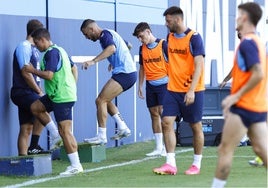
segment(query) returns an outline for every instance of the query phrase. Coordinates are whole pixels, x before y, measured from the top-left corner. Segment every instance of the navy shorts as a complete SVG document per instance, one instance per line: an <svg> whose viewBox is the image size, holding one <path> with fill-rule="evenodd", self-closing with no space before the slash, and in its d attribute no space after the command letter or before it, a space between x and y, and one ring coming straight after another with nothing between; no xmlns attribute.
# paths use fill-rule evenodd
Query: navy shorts
<svg viewBox="0 0 268 188"><path fill-rule="evenodd" d="M134 72L130 73L124 73L114 74L112 75L112 79L113 79L120 84L123 89L123 91L125 91L132 87L135 83L137 79L137 72Z"/></svg>
<svg viewBox="0 0 268 188"><path fill-rule="evenodd" d="M195 98L194 103L188 106L185 105L184 98L186 93L181 93L169 91L167 91L164 99L163 106L163 110L162 117L167 116L178 116L183 118L183 120L189 123L196 123L202 120L202 116L204 91L195 92Z"/></svg>
<svg viewBox="0 0 268 188"><path fill-rule="evenodd" d="M165 96L167 89L167 84L163 84L158 86L151 85L147 80L146 83L146 103L148 108L156 106L163 105L163 100Z"/></svg>
<svg viewBox="0 0 268 188"><path fill-rule="evenodd" d="M37 94L37 93L31 90L19 89L12 89L11 92L11 99L14 104L18 106L18 110L19 124L21 125L27 123L33 123L34 117L32 113L30 108L32 103L41 97Z"/></svg>
<svg viewBox="0 0 268 188"><path fill-rule="evenodd" d="M55 115L56 122L60 122L66 120L72 120L72 107L73 107L75 102L57 103L53 103L55 102L51 101L47 95L45 95L39 99L43 104L48 112L54 111L54 117Z"/></svg>
<svg viewBox="0 0 268 188"><path fill-rule="evenodd" d="M234 106L233 105L230 109L231 112L235 114L239 115L246 128L249 128L251 124L261 122L266 122L267 120L267 112L261 112L263 113L258 112L254 112L247 110Z"/></svg>

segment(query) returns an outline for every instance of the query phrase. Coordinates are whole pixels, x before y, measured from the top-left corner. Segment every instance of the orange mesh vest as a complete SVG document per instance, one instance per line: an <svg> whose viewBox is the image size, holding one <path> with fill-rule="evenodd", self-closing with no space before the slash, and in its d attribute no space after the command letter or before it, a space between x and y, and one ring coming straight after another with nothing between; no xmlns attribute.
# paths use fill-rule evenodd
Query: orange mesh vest
<svg viewBox="0 0 268 188"><path fill-rule="evenodd" d="M164 57L163 52L162 46L163 40L160 40L156 47L152 49L147 48L147 46L143 44L142 47L142 57L144 70L146 78L146 80L157 80L166 76L167 76L167 63Z"/></svg>
<svg viewBox="0 0 268 188"><path fill-rule="evenodd" d="M259 53L260 64L264 74L265 75L263 79L252 89L248 92L242 96L236 104L236 106L243 108L250 111L257 112L266 112L267 110L267 66L266 62L265 49L263 45L261 44L260 40L256 35L252 34L249 34L244 37L248 37L254 40L257 46ZM249 79L251 75L250 71L245 72L240 69L237 62L239 45L238 46L234 60L234 65L232 73L233 80L232 85L231 92L232 94L237 92Z"/></svg>
<svg viewBox="0 0 268 188"><path fill-rule="evenodd" d="M190 40L192 36L195 32L191 30L187 35L181 38L176 38L173 33L170 33L168 37L168 56L169 60L168 71L169 75L168 90L176 92L188 92L189 89L192 81L193 74L195 69L194 62L194 58L190 50ZM205 90L204 79L204 68L202 68L201 76L200 77L195 89L195 91L201 91Z"/></svg>

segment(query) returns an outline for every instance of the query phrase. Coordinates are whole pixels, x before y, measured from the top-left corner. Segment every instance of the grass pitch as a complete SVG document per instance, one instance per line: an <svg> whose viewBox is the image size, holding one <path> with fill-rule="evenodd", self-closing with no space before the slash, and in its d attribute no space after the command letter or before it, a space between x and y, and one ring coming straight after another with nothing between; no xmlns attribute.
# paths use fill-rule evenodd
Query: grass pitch
<svg viewBox="0 0 268 188"><path fill-rule="evenodd" d="M112 148L107 148L106 153L107 160L97 163L82 163L85 173L68 177L62 177L58 175L61 172L70 164L68 162L59 160L53 161L53 174L37 177L0 176L0 186L3 187L7 186L44 187L210 187L214 174L217 157L217 147L208 147L204 148L203 155L202 166L200 175L188 176L184 175L184 171L192 164L193 151L191 147L177 147L176 150L177 154L176 157L178 169L178 174L174 176L168 175L157 175L152 172L152 169L161 165L165 162L165 157L146 157L145 154L152 151L154 144L153 142L143 142ZM252 167L247 162L255 157L250 146L246 147L238 147L236 151L231 172L226 187L267 187L267 170L263 167Z"/></svg>

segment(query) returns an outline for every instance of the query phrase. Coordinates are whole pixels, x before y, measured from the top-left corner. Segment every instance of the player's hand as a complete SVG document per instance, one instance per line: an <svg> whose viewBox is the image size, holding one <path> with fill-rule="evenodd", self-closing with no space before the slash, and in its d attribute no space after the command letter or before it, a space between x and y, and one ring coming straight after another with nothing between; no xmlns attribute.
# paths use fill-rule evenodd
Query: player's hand
<svg viewBox="0 0 268 188"><path fill-rule="evenodd" d="M195 94L194 91L189 90L186 94L184 100L186 106L190 105L190 104L194 103L195 98Z"/></svg>
<svg viewBox="0 0 268 188"><path fill-rule="evenodd" d="M85 68L85 70L89 67L95 64L96 63L92 60L88 61L87 61L83 63L82 67L83 71Z"/></svg>
<svg viewBox="0 0 268 188"><path fill-rule="evenodd" d="M25 71L30 73L34 73L34 71L35 69L31 63L27 63L29 64L25 64L23 67L23 68Z"/></svg>
<svg viewBox="0 0 268 188"><path fill-rule="evenodd" d="M45 95L44 94L42 90L38 95L41 97Z"/></svg>
<svg viewBox="0 0 268 188"><path fill-rule="evenodd" d="M235 104L239 99L239 97L235 94L231 94L233 95L229 95L225 98L224 99L222 102L223 114L224 117L227 117L231 106Z"/></svg>
<svg viewBox="0 0 268 188"><path fill-rule="evenodd" d="M139 88L138 93L139 98L144 99L145 97L143 95L142 89L140 89Z"/></svg>

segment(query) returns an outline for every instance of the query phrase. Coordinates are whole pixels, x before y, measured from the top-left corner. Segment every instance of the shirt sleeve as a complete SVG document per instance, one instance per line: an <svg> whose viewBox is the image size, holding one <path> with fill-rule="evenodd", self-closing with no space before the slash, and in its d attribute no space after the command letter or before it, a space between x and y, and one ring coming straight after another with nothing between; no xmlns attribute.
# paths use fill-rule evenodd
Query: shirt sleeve
<svg viewBox="0 0 268 188"><path fill-rule="evenodd" d="M142 51L142 46L140 46L139 49L139 64L142 65L143 65Z"/></svg>
<svg viewBox="0 0 268 188"><path fill-rule="evenodd" d="M193 34L190 40L190 46L192 54L194 57L200 55L205 56L205 52L204 48L203 41L199 33L197 33L197 32Z"/></svg>
<svg viewBox="0 0 268 188"><path fill-rule="evenodd" d="M44 58L45 62L45 71L49 71L56 72L61 68L60 59L60 53L58 49L54 48L50 50L45 54Z"/></svg>
<svg viewBox="0 0 268 188"><path fill-rule="evenodd" d="M100 38L100 42L103 49L104 49L109 46L111 45L115 45L115 43L114 43L112 34L107 30L103 30Z"/></svg>
<svg viewBox="0 0 268 188"><path fill-rule="evenodd" d="M245 62L246 68L246 70L248 70L255 64L260 63L259 55L258 50L258 48L255 42L251 39L244 39L241 43L239 49L242 56Z"/></svg>
<svg viewBox="0 0 268 188"><path fill-rule="evenodd" d="M23 43L19 44L19 45L16 50L16 55L20 69L22 69L24 65L30 63L30 61L32 53L31 45L26 43Z"/></svg>
<svg viewBox="0 0 268 188"><path fill-rule="evenodd" d="M168 46L167 41L164 40L162 44L163 53L165 58L166 58L166 62L168 59Z"/></svg>

